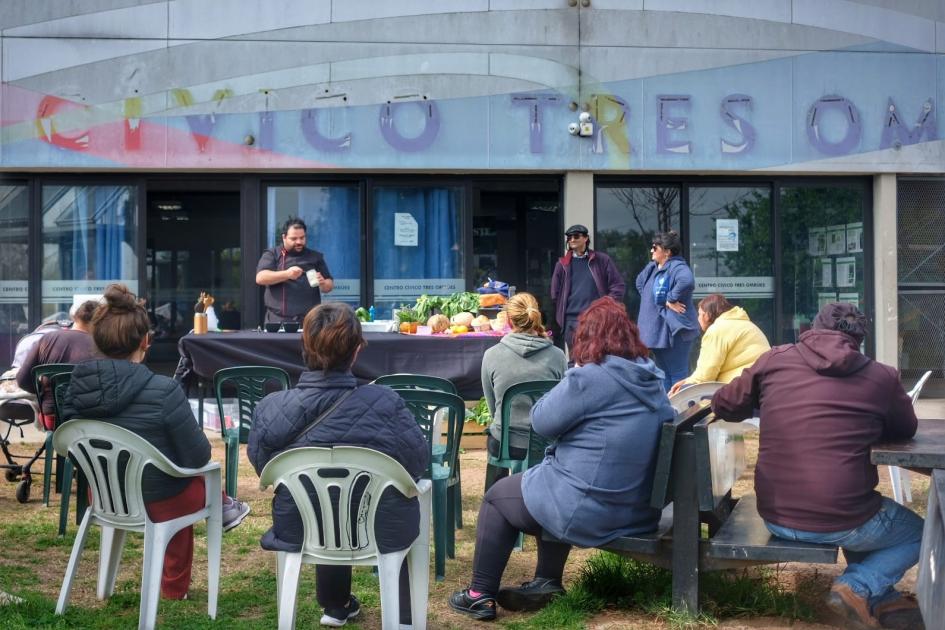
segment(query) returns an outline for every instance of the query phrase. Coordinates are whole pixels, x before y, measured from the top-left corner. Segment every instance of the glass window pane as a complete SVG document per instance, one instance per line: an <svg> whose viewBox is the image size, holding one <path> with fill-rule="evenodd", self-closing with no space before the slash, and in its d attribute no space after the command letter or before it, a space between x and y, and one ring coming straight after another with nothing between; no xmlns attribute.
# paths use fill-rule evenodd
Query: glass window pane
<svg viewBox="0 0 945 630"><path fill-rule="evenodd" d="M861 188L816 186L786 186L780 189L782 250L783 329L778 343L796 342L802 332L807 329L822 304L837 301L850 302L864 309L865 304L864 221L865 205Z"/></svg>
<svg viewBox="0 0 945 630"><path fill-rule="evenodd" d="M391 309L403 303L413 303L420 294L443 295L465 290L464 251L462 216L463 189L459 187L377 187L373 194L374 302L378 318L390 318Z"/></svg>
<svg viewBox="0 0 945 630"><path fill-rule="evenodd" d="M330 186L270 186L267 190L267 238L266 247L282 244L281 230L285 220L292 216L299 217L307 224L307 246L322 253L334 280L334 289L321 297L326 302L333 301L344 302L356 307L361 303L361 234L359 192L358 185L334 185Z"/></svg>
<svg viewBox="0 0 945 630"><path fill-rule="evenodd" d="M28 270L29 254L28 243L29 221L29 195L25 185L0 185L0 366L5 370L11 365L17 341L28 332Z"/></svg>
<svg viewBox="0 0 945 630"><path fill-rule="evenodd" d="M654 234L671 230L680 231L680 188L676 186L641 186L637 187L598 187L596 191L596 233L591 246L608 254L614 261L627 284L625 300L631 318L635 320L639 311L640 297L635 288L635 278L650 261L650 244Z"/></svg>
<svg viewBox="0 0 945 630"><path fill-rule="evenodd" d="M43 254L42 279L42 316L46 317L60 313L63 318L67 318L74 294L101 294L108 284L118 282L126 284L133 292L138 293L138 259L136 249L137 227L137 191L135 186L44 186L42 190L42 232Z"/></svg>
<svg viewBox="0 0 945 630"><path fill-rule="evenodd" d="M762 329L770 340L774 337L774 286L771 232L771 195L769 187L694 187L689 187L689 221L690 239L689 262L696 279L695 302L711 293L722 293L733 303L746 309L752 321Z"/></svg>

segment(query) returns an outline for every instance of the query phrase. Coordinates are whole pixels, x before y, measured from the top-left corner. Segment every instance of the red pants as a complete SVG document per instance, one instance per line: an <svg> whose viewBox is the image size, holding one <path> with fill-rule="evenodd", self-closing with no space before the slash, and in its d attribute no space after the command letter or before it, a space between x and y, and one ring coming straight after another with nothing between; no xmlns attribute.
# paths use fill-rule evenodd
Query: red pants
<svg viewBox="0 0 945 630"><path fill-rule="evenodd" d="M161 595L167 599L182 599L187 594L191 579L194 542L193 526L188 526L173 536L166 549L161 584ZM205 505L205 489L202 477L195 477L180 494L161 500L146 503L146 511L153 522L164 522L197 511Z"/></svg>

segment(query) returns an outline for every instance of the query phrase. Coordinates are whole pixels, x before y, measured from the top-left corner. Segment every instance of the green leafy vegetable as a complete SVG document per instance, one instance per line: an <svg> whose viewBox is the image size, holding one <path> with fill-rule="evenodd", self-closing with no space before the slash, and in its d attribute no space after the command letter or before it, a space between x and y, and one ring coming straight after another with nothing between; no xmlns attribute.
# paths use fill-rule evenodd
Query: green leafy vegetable
<svg viewBox="0 0 945 630"><path fill-rule="evenodd" d="M368 311L364 307L360 307L355 310L355 314L359 321L366 322L370 321L370 316Z"/></svg>
<svg viewBox="0 0 945 630"><path fill-rule="evenodd" d="M474 421L481 426L486 427L492 424L493 419L485 399L483 396L476 405L468 411L468 418Z"/></svg>

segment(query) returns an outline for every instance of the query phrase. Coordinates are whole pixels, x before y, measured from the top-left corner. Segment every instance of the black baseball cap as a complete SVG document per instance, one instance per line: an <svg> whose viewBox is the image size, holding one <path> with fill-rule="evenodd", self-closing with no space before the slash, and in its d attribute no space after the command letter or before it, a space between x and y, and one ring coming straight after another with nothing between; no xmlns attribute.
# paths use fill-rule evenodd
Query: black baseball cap
<svg viewBox="0 0 945 630"><path fill-rule="evenodd" d="M570 236L576 234L582 234L586 236L589 234L588 228L586 226L579 224L575 224L568 228L565 233L565 236Z"/></svg>

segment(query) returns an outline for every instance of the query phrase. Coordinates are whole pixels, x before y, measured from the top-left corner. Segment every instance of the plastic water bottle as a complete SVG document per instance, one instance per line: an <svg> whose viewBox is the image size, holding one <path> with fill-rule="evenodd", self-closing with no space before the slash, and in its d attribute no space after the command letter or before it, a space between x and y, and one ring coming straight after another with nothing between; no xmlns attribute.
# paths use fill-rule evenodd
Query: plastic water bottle
<svg viewBox="0 0 945 630"><path fill-rule="evenodd" d="M369 317L369 321L373 322L374 320L375 322L375 317L376 313L374 305L370 306L370 307L368 311Z"/></svg>

